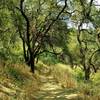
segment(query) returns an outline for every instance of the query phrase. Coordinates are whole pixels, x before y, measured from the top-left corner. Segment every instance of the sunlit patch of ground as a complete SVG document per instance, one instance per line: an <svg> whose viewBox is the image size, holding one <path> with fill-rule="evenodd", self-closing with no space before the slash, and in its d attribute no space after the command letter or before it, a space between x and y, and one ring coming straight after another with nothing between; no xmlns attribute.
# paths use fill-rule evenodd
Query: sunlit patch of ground
<svg viewBox="0 0 100 100"><path fill-rule="evenodd" d="M40 91L38 91L36 97L35 95L36 99L37 100L65 100L69 99L67 100L71 99L72 100L78 97L80 94L74 92L77 92L72 89L69 89L65 88L67 89L60 87L62 86L58 84L52 76L48 76L50 77L45 77L47 81L43 82L43 84L41 86Z"/></svg>

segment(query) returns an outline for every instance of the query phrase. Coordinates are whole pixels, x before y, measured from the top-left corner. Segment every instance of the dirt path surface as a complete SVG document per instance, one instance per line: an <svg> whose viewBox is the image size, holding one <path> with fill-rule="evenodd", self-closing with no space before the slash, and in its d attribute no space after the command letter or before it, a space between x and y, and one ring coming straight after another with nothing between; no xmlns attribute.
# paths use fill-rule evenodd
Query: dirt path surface
<svg viewBox="0 0 100 100"><path fill-rule="evenodd" d="M79 95L80 94L76 94L74 90L70 89L66 89L61 87L54 79L52 76L48 76L50 77L41 77L42 84L40 89L41 90L37 92L35 96L36 100L80 100L78 99Z"/></svg>

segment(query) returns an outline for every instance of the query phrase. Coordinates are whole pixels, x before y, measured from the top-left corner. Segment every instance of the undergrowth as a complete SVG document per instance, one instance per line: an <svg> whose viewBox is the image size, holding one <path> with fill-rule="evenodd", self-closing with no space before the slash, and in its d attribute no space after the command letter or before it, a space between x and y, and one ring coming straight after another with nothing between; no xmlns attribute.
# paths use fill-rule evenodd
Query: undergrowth
<svg viewBox="0 0 100 100"><path fill-rule="evenodd" d="M5 62L1 61L3 62L0 62L0 85L1 85L7 89L7 91L6 90L2 90L7 92L3 93L4 92L0 92L0 99L7 100L34 100L33 97L34 99L34 95L37 90L39 90L39 83L40 85L38 75L36 74L33 75L30 71L30 68L24 64L14 64ZM16 95L10 96L10 91L12 91L12 90L16 91ZM7 94L4 93L8 92Z"/></svg>
<svg viewBox="0 0 100 100"><path fill-rule="evenodd" d="M14 96L10 97L9 95L3 95L3 100L34 100L34 96L36 92L37 91L39 90L40 82L40 75L44 75L46 78L48 75L52 75L56 81L60 86L65 89L71 89L73 92L73 90L80 94L81 94L81 99L80 97L76 100L100 100L100 71L99 71L95 74L91 76L91 80L88 82L84 82L83 72L79 69L71 69L69 65L65 65L60 63L51 65L47 65L40 61L39 62L36 66L36 73L34 75L30 72L30 68L24 64L13 64L8 62L2 61L0 61L0 84L2 84L7 87L11 89L16 89L17 87L23 92L19 92ZM6 99L8 97L11 99ZM1 97L1 93L0 95Z"/></svg>
<svg viewBox="0 0 100 100"><path fill-rule="evenodd" d="M77 86L77 81L74 79L73 74L73 70L70 69L69 66L67 66L63 64L57 64L53 66L52 69L52 73L56 81L60 84L62 84L60 85L64 88L76 88Z"/></svg>

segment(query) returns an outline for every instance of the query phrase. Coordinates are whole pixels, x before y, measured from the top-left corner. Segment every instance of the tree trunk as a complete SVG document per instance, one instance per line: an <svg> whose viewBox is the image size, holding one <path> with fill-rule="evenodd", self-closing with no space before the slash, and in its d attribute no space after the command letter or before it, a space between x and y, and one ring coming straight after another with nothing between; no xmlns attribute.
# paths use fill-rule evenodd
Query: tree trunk
<svg viewBox="0 0 100 100"><path fill-rule="evenodd" d="M90 77L90 70L89 66L86 70L85 68L85 80L88 81L89 81Z"/></svg>
<svg viewBox="0 0 100 100"><path fill-rule="evenodd" d="M28 50L27 53L27 57L25 58L24 56L25 61L28 66L30 66L32 74L33 73L35 72L35 58L33 54L34 53Z"/></svg>
<svg viewBox="0 0 100 100"><path fill-rule="evenodd" d="M35 59L30 59L30 65L32 73L36 72L35 71Z"/></svg>
<svg viewBox="0 0 100 100"><path fill-rule="evenodd" d="M26 52L25 41L23 39L23 50L25 62L28 63L28 57Z"/></svg>
<svg viewBox="0 0 100 100"><path fill-rule="evenodd" d="M34 73L35 71L35 58L32 52L28 52L30 53L29 61L29 65L31 68L31 72Z"/></svg>

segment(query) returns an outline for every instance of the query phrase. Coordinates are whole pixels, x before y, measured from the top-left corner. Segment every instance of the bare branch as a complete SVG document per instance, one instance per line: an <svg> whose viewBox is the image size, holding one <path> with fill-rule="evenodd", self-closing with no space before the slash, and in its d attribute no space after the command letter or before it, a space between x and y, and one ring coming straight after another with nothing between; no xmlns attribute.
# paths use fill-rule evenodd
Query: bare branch
<svg viewBox="0 0 100 100"><path fill-rule="evenodd" d="M58 19L63 12L67 6L67 0L65 0L65 4L61 11L60 11L56 17L49 25L46 29L44 33L44 34L48 33L48 32L53 24L57 21L55 20L59 20Z"/></svg>
<svg viewBox="0 0 100 100"><path fill-rule="evenodd" d="M16 7L21 13L24 18L26 22L26 26L27 24L26 28L27 40L28 45L30 41L30 39L29 29L30 27L30 23L28 18L24 11L23 6L24 0L20 0L20 8Z"/></svg>

